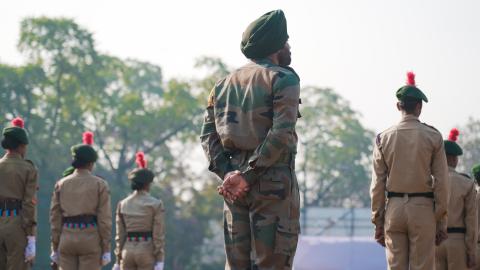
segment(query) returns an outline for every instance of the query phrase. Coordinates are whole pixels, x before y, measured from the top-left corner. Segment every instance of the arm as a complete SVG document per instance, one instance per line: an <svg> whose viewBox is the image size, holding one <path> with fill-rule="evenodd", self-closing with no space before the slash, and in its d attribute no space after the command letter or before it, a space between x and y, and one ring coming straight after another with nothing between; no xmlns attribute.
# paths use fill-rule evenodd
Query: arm
<svg viewBox="0 0 480 270"><path fill-rule="evenodd" d="M435 215L437 222L437 231L442 230L446 235L448 201L449 197L448 186L449 181L448 170L444 145L444 144L442 139L440 135L437 144L437 148L433 154L432 161L431 171L434 178L434 183L433 188L435 204Z"/></svg>
<svg viewBox="0 0 480 270"><path fill-rule="evenodd" d="M23 225L25 229L27 236L36 236L37 212L36 206L37 202L36 194L37 188L38 175L36 169L32 168L28 175L28 178L25 187L24 195L22 203L22 209L21 214L23 222Z"/></svg>
<svg viewBox="0 0 480 270"><path fill-rule="evenodd" d="M156 208L154 213L153 222L153 229L152 233L153 235L154 251L154 255L156 259L156 262L164 262L164 257L165 235L164 210L162 202Z"/></svg>
<svg viewBox="0 0 480 270"><path fill-rule="evenodd" d="M125 223L122 216L121 211L120 213L121 207L121 203L120 201L117 205L116 214L116 235L115 239L116 243L115 253L116 257L116 264L120 264L122 251L127 237Z"/></svg>
<svg viewBox="0 0 480 270"><path fill-rule="evenodd" d="M385 195L386 191L386 183L388 175L388 169L382 153L380 148L380 138L381 137L377 136L377 142L374 147L373 156L373 164L372 177L370 189L371 202L372 218L371 217L372 222L376 227L383 228L384 224L384 220L386 199Z"/></svg>
<svg viewBox="0 0 480 270"><path fill-rule="evenodd" d="M268 168L275 164L281 158L296 151L296 140L295 127L298 115L298 110L300 89L298 77L292 73L287 73L282 76L277 76L272 88L273 100L273 123L264 140L257 148L254 152L249 161L249 167L242 173L248 183L252 185L257 178Z"/></svg>
<svg viewBox="0 0 480 270"><path fill-rule="evenodd" d="M475 262L477 243L478 234L477 227L478 229L477 220L477 205L475 185L474 183L471 183L471 187L465 199L465 211L466 215L465 216L466 232L465 239L467 254Z"/></svg>
<svg viewBox="0 0 480 270"><path fill-rule="evenodd" d="M50 213L51 238L51 244L52 252L57 252L62 228L62 218L60 200L59 196L60 188L58 181L56 185L55 185L51 200Z"/></svg>
<svg viewBox="0 0 480 270"><path fill-rule="evenodd" d="M207 108L205 114L200 137L202 146L205 153L209 161L209 170L218 175L222 180L224 177L228 172L232 170L229 157L222 144L218 133L217 133L214 114L215 93L215 89L213 89L210 94Z"/></svg>
<svg viewBox="0 0 480 270"><path fill-rule="evenodd" d="M97 216L98 228L101 242L102 254L110 251L111 228L112 216L111 212L110 195L109 188L107 183L103 179L99 187L99 199L97 211Z"/></svg>

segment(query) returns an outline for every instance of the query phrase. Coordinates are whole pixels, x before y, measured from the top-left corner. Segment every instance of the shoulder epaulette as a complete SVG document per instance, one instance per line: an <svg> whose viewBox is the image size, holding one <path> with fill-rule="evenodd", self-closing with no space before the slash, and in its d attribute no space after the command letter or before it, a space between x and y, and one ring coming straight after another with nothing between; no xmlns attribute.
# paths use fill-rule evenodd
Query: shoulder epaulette
<svg viewBox="0 0 480 270"><path fill-rule="evenodd" d="M438 132L440 131L438 130L434 127L423 122L422 123L422 124Z"/></svg>
<svg viewBox="0 0 480 270"><path fill-rule="evenodd" d="M461 175L466 177L470 179L471 179L473 178L469 175L465 173L458 173Z"/></svg>
<svg viewBox="0 0 480 270"><path fill-rule="evenodd" d="M34 167L36 170L36 167L34 163L32 163L34 162L28 159L24 159L24 161L28 163Z"/></svg>

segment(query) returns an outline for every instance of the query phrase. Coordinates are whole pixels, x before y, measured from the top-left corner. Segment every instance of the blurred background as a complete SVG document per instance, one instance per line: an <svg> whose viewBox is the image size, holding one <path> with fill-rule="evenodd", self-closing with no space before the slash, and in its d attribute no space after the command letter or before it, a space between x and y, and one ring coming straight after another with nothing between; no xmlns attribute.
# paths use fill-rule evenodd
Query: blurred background
<svg viewBox="0 0 480 270"><path fill-rule="evenodd" d="M16 116L24 117L31 140L28 156L38 167L40 174L38 255L34 269L48 269L50 252L48 214L52 188L70 162L70 146L81 142L82 131L90 130L95 133L95 145L101 156L94 172L109 181L113 207L130 192L126 174L134 167L135 151L145 151L151 169L156 172L156 183L152 193L163 200L167 210L166 269L185 270L223 269L224 262L222 218L222 200L214 190L220 180L208 172L206 160L201 150L198 138L207 95L216 81L247 62L239 50L241 35L248 23L269 10L282 8L287 16L294 67L301 77L301 118L298 123L299 142L296 168L302 195L302 234L295 262L296 270L385 269L384 250L373 242L369 208L370 158L374 135L398 122L400 117L395 105L395 91L405 83L407 70L417 72L417 83L430 99L421 118L447 136L450 129L456 126L460 131L459 141L465 153L460 162L460 170L468 173L474 163L480 163L480 127L478 79L480 74L480 19L477 15L480 2L472 0L453 1L439 0L413 1L350 0L328 1L184 1L105 1L17 0L0 3L0 129Z"/></svg>

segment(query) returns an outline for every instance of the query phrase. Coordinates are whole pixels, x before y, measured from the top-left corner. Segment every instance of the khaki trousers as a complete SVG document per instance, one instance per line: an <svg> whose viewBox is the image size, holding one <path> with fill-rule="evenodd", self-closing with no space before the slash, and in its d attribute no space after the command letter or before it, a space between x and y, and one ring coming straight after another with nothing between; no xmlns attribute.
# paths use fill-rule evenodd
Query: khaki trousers
<svg viewBox="0 0 480 270"><path fill-rule="evenodd" d="M60 236L59 249L59 270L101 270L101 254L100 239L97 228L73 229L64 227Z"/></svg>
<svg viewBox="0 0 480 270"><path fill-rule="evenodd" d="M152 241L127 241L124 246L122 253L122 257L120 266L122 270L153 270L156 262L155 258L153 254L154 249Z"/></svg>
<svg viewBox="0 0 480 270"><path fill-rule="evenodd" d="M25 232L22 227L22 221L20 216L12 217L8 217L2 216L0 219L0 270L21 270L30 269L30 265L25 262L24 252L27 244L27 240Z"/></svg>
<svg viewBox="0 0 480 270"><path fill-rule="evenodd" d="M422 197L405 197L399 198L396 197L388 199L385 217L385 238L388 269L393 270L435 270L435 248L436 222L434 214L434 208L433 199Z"/></svg>
<svg viewBox="0 0 480 270"><path fill-rule="evenodd" d="M465 234L461 233L448 233L448 239L444 241L441 245L437 247L436 252L436 270L463 270L470 269L467 266L467 259L465 241Z"/></svg>

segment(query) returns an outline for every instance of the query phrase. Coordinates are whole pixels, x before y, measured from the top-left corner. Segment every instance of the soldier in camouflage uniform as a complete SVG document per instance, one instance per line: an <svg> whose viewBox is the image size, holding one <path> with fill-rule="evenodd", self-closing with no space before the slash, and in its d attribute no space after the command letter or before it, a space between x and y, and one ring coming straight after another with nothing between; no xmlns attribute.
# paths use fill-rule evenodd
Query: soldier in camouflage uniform
<svg viewBox="0 0 480 270"><path fill-rule="evenodd" d="M37 170L31 161L24 159L29 141L22 118L15 118L12 122L13 127L8 127L3 130L3 139L1 143L2 147L7 151L4 157L0 158L0 270L16 270L29 269L30 263L35 259L36 217L36 210Z"/></svg>
<svg viewBox="0 0 480 270"><path fill-rule="evenodd" d="M226 254L226 269L240 270L247 269L291 269L297 245L299 230L299 190L294 168L297 140L295 127L298 115L299 99L299 77L289 66L291 60L285 16L280 9L266 14L250 24L243 35L241 46L242 52L251 62L230 74L215 85L209 97L201 137L202 145L210 163L209 169L224 180L224 184L219 190L226 198L224 206L224 231ZM249 193L242 192L249 189Z"/></svg>

